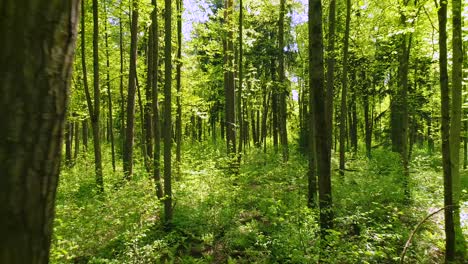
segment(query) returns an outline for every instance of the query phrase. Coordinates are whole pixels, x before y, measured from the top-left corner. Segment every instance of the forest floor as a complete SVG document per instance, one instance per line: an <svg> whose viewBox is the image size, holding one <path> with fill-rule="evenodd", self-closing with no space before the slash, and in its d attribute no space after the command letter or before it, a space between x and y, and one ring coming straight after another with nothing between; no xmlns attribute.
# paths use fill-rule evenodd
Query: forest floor
<svg viewBox="0 0 468 264"><path fill-rule="evenodd" d="M383 150L375 150L371 161L358 154L351 155L348 161L349 170L342 180L333 169L333 191L335 228L329 232L328 241L330 248L320 255L320 239L317 210L306 208L307 186L307 159L293 149L289 163L282 163L279 155L251 147L243 158L239 173L232 174L223 148L205 143L194 143L185 149L179 175L174 178L174 219L170 231L161 224L162 206L155 196L154 182L141 166L142 160L136 160L136 170L132 179L124 183L120 167L113 173L109 156L104 156L105 195L96 194L94 186L94 167L91 151L79 156L74 167L63 167L57 197L53 244L51 254L51 263L318 263L319 255L322 263L398 263L403 246L415 226L428 214L442 207L443 197L440 156L427 155L423 150L415 152L411 165L411 203L404 199L400 166L396 154ZM407 254L406 263L442 263L444 246L443 212L428 220L416 234ZM464 170L462 201L462 220L464 235L468 235L468 178ZM333 155L332 161L336 169L337 159Z"/></svg>

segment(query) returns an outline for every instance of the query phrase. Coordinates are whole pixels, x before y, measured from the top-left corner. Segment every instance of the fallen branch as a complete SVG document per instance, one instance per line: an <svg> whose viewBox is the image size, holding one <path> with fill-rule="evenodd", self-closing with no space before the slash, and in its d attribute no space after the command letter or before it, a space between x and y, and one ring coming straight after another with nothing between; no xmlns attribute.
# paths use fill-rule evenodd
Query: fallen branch
<svg viewBox="0 0 468 264"><path fill-rule="evenodd" d="M430 218L436 214L450 207L454 207L454 205L448 205L444 207L443 207L428 215L421 221L417 224L416 228L412 231L404 247L400 257L400 264L403 264L404 262L404 258L409 247L414 236L418 230L421 226L423 224Z"/></svg>

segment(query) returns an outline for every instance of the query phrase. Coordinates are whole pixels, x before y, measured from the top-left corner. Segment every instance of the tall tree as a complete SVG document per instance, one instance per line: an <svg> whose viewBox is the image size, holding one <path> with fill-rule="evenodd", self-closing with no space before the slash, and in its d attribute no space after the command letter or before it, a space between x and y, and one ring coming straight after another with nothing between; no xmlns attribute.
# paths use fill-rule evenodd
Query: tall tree
<svg viewBox="0 0 468 264"><path fill-rule="evenodd" d="M287 91L287 87L285 81L284 56L284 26L285 4L285 0L280 0L280 7L279 26L278 43L279 51L278 49L279 57L279 69L278 67L279 85L280 90L279 93L279 125L280 139L282 150L283 162L288 161L289 157L288 142L287 133L287 104L286 100L288 92Z"/></svg>
<svg viewBox="0 0 468 264"><path fill-rule="evenodd" d="M171 0L165 0L165 12L164 16L165 22L165 72L164 101L164 196L164 203L165 223L169 225L172 220L172 194L171 171L171 155L172 139L171 135L172 121L172 98L171 94L172 80L172 58L171 54L172 48L172 9Z"/></svg>
<svg viewBox="0 0 468 264"><path fill-rule="evenodd" d="M158 75L159 63L159 33L158 28L157 5L157 0L152 0L153 10L151 14L151 29L153 38L150 42L152 52L150 56L152 57L151 71L152 79L152 93L153 133L154 140L153 169L153 176L155 183L157 196L160 200L163 196L163 192L161 184L160 165L161 140L160 125L159 111L158 94L159 94L158 87L159 73Z"/></svg>
<svg viewBox="0 0 468 264"><path fill-rule="evenodd" d="M452 97L450 134L450 143L451 159L452 169L451 167L454 213L454 223L456 234L456 252L457 258L463 259L466 250L465 243L460 221L460 208L459 210L461 188L460 169L460 147L461 127L462 95L462 86L463 74L462 70L463 64L462 22L462 9L461 0L452 0L452 51L453 56L452 71L452 89L451 93Z"/></svg>
<svg viewBox="0 0 468 264"><path fill-rule="evenodd" d="M333 227L332 197L331 188L331 151L328 142L329 129L326 114L326 106L324 102L325 97L324 74L323 47L322 20L322 7L321 0L309 0L309 7L308 11L309 23L309 81L311 97L309 106L313 115L313 124L315 140L315 153L310 153L316 157L318 179L320 218L320 224L322 236L325 236L327 230Z"/></svg>
<svg viewBox="0 0 468 264"><path fill-rule="evenodd" d="M243 70L243 58L244 54L243 47L243 0L239 0L239 29L238 27L239 35L239 51L238 74L238 88L237 103L239 134L239 143L238 147L239 159L242 153L244 141L244 127L243 120L242 99L243 79L244 75Z"/></svg>
<svg viewBox="0 0 468 264"><path fill-rule="evenodd" d="M123 156L123 162L124 178L129 179L133 172L133 154L134 132L135 101L136 85L136 63L137 57L138 25L138 0L132 0L132 6L131 33L130 56L129 79L127 101L127 113L125 141L125 146Z"/></svg>
<svg viewBox="0 0 468 264"><path fill-rule="evenodd" d="M96 183L99 191L104 192L103 182L102 167L99 120L100 110L99 68L98 43L99 34L98 21L98 10L97 1L93 0L93 54L94 86L94 103L92 100L89 89L87 78L86 53L85 40L86 42L85 33L85 16L86 12L85 5L85 1L82 2L81 7L82 14L81 23L81 35L82 43L81 41L82 59L83 81L87 104L93 132L93 139L95 163L95 167Z"/></svg>
<svg viewBox="0 0 468 264"><path fill-rule="evenodd" d="M343 50L343 58L342 87L341 100L340 123L340 129L339 152L339 167L340 175L344 177L345 163L345 149L346 127L346 123L347 107L348 71L349 37L350 31L351 9L351 0L346 0L346 17L345 32Z"/></svg>
<svg viewBox="0 0 468 264"><path fill-rule="evenodd" d="M327 85L326 96L326 109L327 121L330 128L328 138L330 147L332 145L333 117L333 113L334 105L333 107L334 95L334 85L335 51L335 41L336 7L336 0L330 0L329 5L328 31L328 35L327 54L328 52L327 60L326 87Z"/></svg>
<svg viewBox="0 0 468 264"><path fill-rule="evenodd" d="M176 79L176 88L177 92L176 101L177 108L176 123L176 155L177 173L180 177L181 150L182 139L182 116L181 93L181 78L182 56L182 15L183 9L182 11L183 0L176 0L177 10L177 44Z"/></svg>
<svg viewBox="0 0 468 264"><path fill-rule="evenodd" d="M79 1L66 1L58 0L36 1L33 6L29 1L6 0L1 3L0 16L0 34L3 38L0 44L0 122L2 126L0 133L0 234L0 263L23 263L44 264L49 262L49 252L53 225L55 196L59 174L64 126L76 37L80 5Z"/></svg>
<svg viewBox="0 0 468 264"><path fill-rule="evenodd" d="M450 106L449 89L447 63L447 35L446 31L447 17L447 1L443 0L440 0L440 5L438 8L439 34L439 65L440 77L441 99L441 112L442 118L441 122L442 146L443 171L444 185L444 195L445 215L444 221L445 223L446 244L445 257L446 263L454 261L455 251L455 236L453 212L452 204L453 204L452 182L450 144Z"/></svg>
<svg viewBox="0 0 468 264"><path fill-rule="evenodd" d="M115 158L115 146L114 142L113 123L113 118L112 95L111 91L110 68L109 47L108 40L109 36L108 31L108 18L107 16L108 12L107 8L106 1L104 1L105 16L105 20L104 24L105 28L105 37L106 59L106 81L108 105L109 127L109 134L111 143L111 147L112 163L113 171L115 172L116 167Z"/></svg>
<svg viewBox="0 0 468 264"><path fill-rule="evenodd" d="M225 0L225 5L226 9L224 14L224 18L227 32L225 43L225 65L224 74L225 78L224 82L225 92L225 113L226 131L227 153L236 153L236 134L235 111L235 98L234 75L233 55L234 51L233 40L233 28L232 30L233 23L232 19L233 15L233 0Z"/></svg>

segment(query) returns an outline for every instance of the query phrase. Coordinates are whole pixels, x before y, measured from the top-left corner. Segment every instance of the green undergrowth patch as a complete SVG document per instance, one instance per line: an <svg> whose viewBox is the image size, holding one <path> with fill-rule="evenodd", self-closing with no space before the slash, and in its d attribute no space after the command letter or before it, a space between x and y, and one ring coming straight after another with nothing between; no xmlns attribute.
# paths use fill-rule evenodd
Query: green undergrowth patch
<svg viewBox="0 0 468 264"><path fill-rule="evenodd" d="M325 242L320 239L318 210L307 208L307 159L292 147L289 162L283 163L280 154L274 153L271 147L266 154L262 149L251 148L243 155L238 169L225 154L225 147L206 143L193 142L188 146L184 146L180 175L174 175L173 187L174 213L170 229L161 223L162 205L155 197L154 184L150 176L137 164L133 180L123 182L121 170L114 173L108 165L104 167L106 191L104 196L98 195L94 187L94 168L91 156L81 156L74 167L63 169L57 196L57 212L51 263L317 263L320 258L320 263L397 263L403 246L412 230L426 215L442 206L442 181L438 158L415 150L410 170L411 200L405 199L402 182L403 173L398 155L383 149L376 149L370 161L360 153L348 153L347 170L343 179L338 175L336 153L332 157L333 164L332 173L334 212L334 229L329 231L326 239L329 246L324 252L319 250ZM407 263L439 263L443 257L443 215L436 215L417 232L407 254ZM466 201L466 190L462 195L462 200ZM104 164L111 164L106 155ZM463 179L463 190L468 186Z"/></svg>

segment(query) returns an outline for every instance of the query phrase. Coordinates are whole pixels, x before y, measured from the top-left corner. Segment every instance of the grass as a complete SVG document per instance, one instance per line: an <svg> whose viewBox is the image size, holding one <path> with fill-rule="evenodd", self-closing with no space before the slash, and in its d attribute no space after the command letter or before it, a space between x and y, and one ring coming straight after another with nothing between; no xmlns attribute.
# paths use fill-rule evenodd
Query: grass
<svg viewBox="0 0 468 264"><path fill-rule="evenodd" d="M222 147L206 143L194 143L184 147L180 178L174 184L174 217L172 229L168 231L161 225L162 205L155 197L154 184L151 178L137 162L134 178L127 182L122 182L123 174L120 170L113 174L110 164L110 157L104 155L105 196L95 194L94 185L92 156L85 154L80 156L73 167L62 170L57 197L53 245L51 253L51 263L318 263L320 243L317 211L306 207L307 186L306 173L308 160L293 149L289 163L282 163L280 156L273 153L263 153L260 149L250 148L244 157L238 174L231 173ZM424 216L442 206L442 182L440 168L440 157L427 155L421 151L415 153L411 169L412 202L408 204L403 198L401 182L401 170L396 156L386 150L375 150L370 161L358 153L348 161L349 171L343 180L336 175L336 157L333 158L333 195L335 210L335 229L330 231L328 238L331 247L320 256L322 263L397 263L404 244L411 231ZM443 215L437 215L424 225L415 238L407 256L407 263L440 263L443 258ZM464 176L462 201L467 201L468 182ZM467 219L463 218L464 232L468 233ZM466 214L466 203L462 212Z"/></svg>

